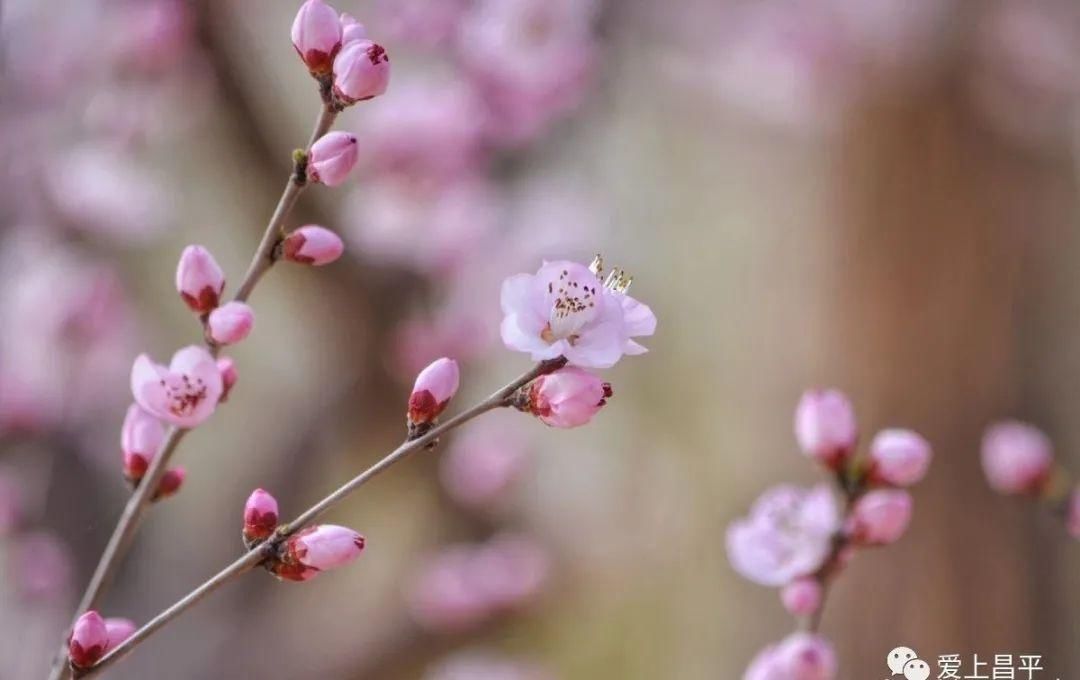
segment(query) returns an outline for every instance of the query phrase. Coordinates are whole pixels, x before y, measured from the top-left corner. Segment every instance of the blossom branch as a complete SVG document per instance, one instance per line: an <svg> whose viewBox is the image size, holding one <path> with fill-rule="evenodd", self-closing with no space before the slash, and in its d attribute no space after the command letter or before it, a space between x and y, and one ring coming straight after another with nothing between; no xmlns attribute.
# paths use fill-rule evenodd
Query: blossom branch
<svg viewBox="0 0 1080 680"><path fill-rule="evenodd" d="M96 608L108 588L123 557L126 553L179 444L189 430L173 425L169 430L161 446L129 500L101 557L76 611L75 621L85 612ZM258 247L234 298L238 302L246 301L263 275L274 265L278 258L276 251L284 236L285 221L306 185L306 157L298 153L283 193L268 223ZM338 114L329 106L324 105L316 122L307 149L311 148L332 126ZM67 648L66 643L61 648L55 660L49 678L55 680L67 677L68 666L66 662ZM215 357L220 353L221 345L207 340L208 351Z"/></svg>
<svg viewBox="0 0 1080 680"><path fill-rule="evenodd" d="M515 394L523 387L539 377L552 373L566 365L566 358L559 358L541 362L533 368L474 406L442 423L431 427L425 434L407 440L382 459L337 489L290 522L279 527L270 538L250 550L224 569L159 614L103 657L94 666L76 676L80 678L93 677L128 654L148 637L222 586L249 571L274 555L283 541L316 520L370 480L415 452L427 448L438 441L439 437L494 409L511 406Z"/></svg>

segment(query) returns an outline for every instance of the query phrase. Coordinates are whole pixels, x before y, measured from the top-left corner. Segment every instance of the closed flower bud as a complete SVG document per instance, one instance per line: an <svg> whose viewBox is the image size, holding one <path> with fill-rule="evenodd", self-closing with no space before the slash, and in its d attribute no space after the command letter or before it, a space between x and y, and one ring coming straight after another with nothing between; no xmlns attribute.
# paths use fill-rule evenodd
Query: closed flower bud
<svg viewBox="0 0 1080 680"><path fill-rule="evenodd" d="M1052 444L1045 434L1035 427L1021 422L1011 421L996 424L987 430L983 437L981 455L982 466L989 484L994 490L1004 494L1039 494L1044 487L1052 471L1053 461Z"/></svg>
<svg viewBox="0 0 1080 680"><path fill-rule="evenodd" d="M300 8L294 20L291 31L292 43L311 73L316 76L330 74L334 58L342 45L342 26L337 12L321 0L307 0Z"/></svg>
<svg viewBox="0 0 1080 680"><path fill-rule="evenodd" d="M208 250L198 245L190 245L184 249L180 258L176 275L176 287L182 298L193 311L200 314L206 314L218 306L225 284L225 277L223 271Z"/></svg>
<svg viewBox="0 0 1080 680"><path fill-rule="evenodd" d="M245 505L243 520L243 537L249 541L264 540L272 534L278 523L279 512L277 500L263 489L258 488L250 495Z"/></svg>
<svg viewBox="0 0 1080 680"><path fill-rule="evenodd" d="M911 520L913 502L909 492L893 489L881 489L871 491L858 499L852 509L847 527L850 537L855 543L863 545L886 545L895 542L904 534Z"/></svg>
<svg viewBox="0 0 1080 680"><path fill-rule="evenodd" d="M152 499L156 502L175 495L181 488L186 478L186 470L183 466L167 470L162 476Z"/></svg>
<svg viewBox="0 0 1080 680"><path fill-rule="evenodd" d="M107 652L119 645L132 635L137 629L136 624L131 620L124 618L109 618L105 620L105 624L108 635L108 642L105 651Z"/></svg>
<svg viewBox="0 0 1080 680"><path fill-rule="evenodd" d="M322 571L342 566L351 562L358 557L365 547L365 538L349 528L333 525L319 525L304 529L287 540L280 562L274 567L274 573L286 580L302 581L310 579Z"/></svg>
<svg viewBox="0 0 1080 680"><path fill-rule="evenodd" d="M583 425L589 422L613 394L610 384L585 370L577 367L566 367L538 378L527 387L527 402L524 409L536 416L547 425L559 428L571 428Z"/></svg>
<svg viewBox="0 0 1080 680"><path fill-rule="evenodd" d="M816 578L806 577L795 580L783 588L781 592L781 600L786 610L794 616L808 616L816 612L822 603L822 586Z"/></svg>
<svg viewBox="0 0 1080 680"><path fill-rule="evenodd" d="M252 329L254 322L254 311L250 306L242 302L233 301L219 307L211 312L207 321L207 332L211 340L220 345L229 345L237 343L245 339Z"/></svg>
<svg viewBox="0 0 1080 680"><path fill-rule="evenodd" d="M360 39L349 43L340 52L334 62L334 92L340 99L350 104L358 101L367 100L384 93L388 86L390 75L390 67L388 55L383 47L366 39Z"/></svg>
<svg viewBox="0 0 1080 680"><path fill-rule="evenodd" d="M157 454L165 435L164 427L158 419L144 410L137 404L132 404L128 410L121 430L121 446L123 454L123 470L125 478L134 484L142 478L151 462Z"/></svg>
<svg viewBox="0 0 1080 680"><path fill-rule="evenodd" d="M342 42L343 46L348 44L353 41L367 38L367 33L364 25L360 23L352 16L346 13L341 13L340 20L342 31Z"/></svg>
<svg viewBox="0 0 1080 680"><path fill-rule="evenodd" d="M345 132L335 131L326 134L316 141L309 150L307 172L310 179L332 187L342 184L358 160L357 136Z"/></svg>
<svg viewBox="0 0 1080 680"><path fill-rule="evenodd" d="M230 391L237 381L239 376L234 360L230 357L222 357L217 360L217 365L222 381L223 388L222 393L219 399L219 403L225 402Z"/></svg>
<svg viewBox="0 0 1080 680"><path fill-rule="evenodd" d="M344 244L341 238L331 230L315 225L308 225L296 229L286 237L282 245L283 258L289 261L318 266L330 263L338 259L344 251Z"/></svg>
<svg viewBox="0 0 1080 680"><path fill-rule="evenodd" d="M870 468L869 473L871 481L896 486L909 486L918 482L925 476L932 454L930 444L922 437L913 431L897 429L879 431L872 442L870 448Z"/></svg>
<svg viewBox="0 0 1080 680"><path fill-rule="evenodd" d="M408 418L410 423L419 424L432 422L445 408L458 389L460 377L457 362L445 357L433 362L420 372L415 382L408 404Z"/></svg>
<svg viewBox="0 0 1080 680"><path fill-rule="evenodd" d="M105 653L108 643L108 633L105 622L96 611L88 611L78 618L73 627L68 646L68 654L72 667L84 669L94 665Z"/></svg>
<svg viewBox="0 0 1080 680"><path fill-rule="evenodd" d="M800 447L805 454L834 469L844 464L853 453L857 438L857 426L852 406L844 394L836 390L814 390L804 393L797 407L795 417L795 434Z"/></svg>

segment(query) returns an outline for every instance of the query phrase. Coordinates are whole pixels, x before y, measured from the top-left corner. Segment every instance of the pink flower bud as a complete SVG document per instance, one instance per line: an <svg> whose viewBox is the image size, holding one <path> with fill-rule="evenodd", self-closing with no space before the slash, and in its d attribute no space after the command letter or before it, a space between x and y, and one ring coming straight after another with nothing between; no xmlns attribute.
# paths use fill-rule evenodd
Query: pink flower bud
<svg viewBox="0 0 1080 680"><path fill-rule="evenodd" d="M342 29L342 44L344 46L353 41L367 38L367 33L364 25L360 23L352 16L346 13L342 13L340 17L340 21Z"/></svg>
<svg viewBox="0 0 1080 680"><path fill-rule="evenodd" d="M109 618L104 621L108 636L108 640L105 652L110 651L131 636L137 629L136 624L131 620L124 618Z"/></svg>
<svg viewBox="0 0 1080 680"><path fill-rule="evenodd" d="M176 286L182 298L193 311L200 314L208 313L218 305L225 286L225 277L223 271L208 250L198 245L190 245L184 249L180 258L176 275Z"/></svg>
<svg viewBox="0 0 1080 680"><path fill-rule="evenodd" d="M577 367L567 367L537 378L529 387L527 410L549 426L561 428L571 428L587 424L613 395L611 385L585 370Z"/></svg>
<svg viewBox="0 0 1080 680"><path fill-rule="evenodd" d="M230 357L222 357L217 360L217 366L222 380L223 386L222 393L219 399L219 403L224 403L227 399L228 394L236 383L239 376L234 360Z"/></svg>
<svg viewBox="0 0 1080 680"><path fill-rule="evenodd" d="M421 371L416 380L408 404L408 418L411 423L419 424L432 422L445 408L458 389L460 376L456 361L443 357L433 362Z"/></svg>
<svg viewBox="0 0 1080 680"><path fill-rule="evenodd" d="M289 580L303 581L311 578L319 572L345 565L356 559L364 549L365 543L364 537L349 528L333 525L319 525L305 529L291 537L286 543L280 566L274 570L279 577Z"/></svg>
<svg viewBox="0 0 1080 680"><path fill-rule="evenodd" d="M131 389L137 404L152 415L171 424L184 428L192 428L204 422L215 410L223 389L222 375L215 360L203 346L189 346L175 353L168 368L154 363L145 353L136 358L131 373Z"/></svg>
<svg viewBox="0 0 1080 680"><path fill-rule="evenodd" d="M335 131L326 134L314 143L309 151L307 171L310 179L332 187L338 186L343 183L358 160L357 136L345 132Z"/></svg>
<svg viewBox="0 0 1080 680"><path fill-rule="evenodd" d="M291 31L292 43L311 73L316 76L330 74L333 60L342 45L342 27L337 11L320 0L307 0L300 8L294 20Z"/></svg>
<svg viewBox="0 0 1080 680"><path fill-rule="evenodd" d="M913 500L907 491L892 489L880 489L869 492L856 501L848 521L847 529L853 541L863 545L886 545L895 542L904 534L911 520Z"/></svg>
<svg viewBox="0 0 1080 680"><path fill-rule="evenodd" d="M282 245L284 258L290 261L318 266L330 263L338 259L344 251L344 244L341 238L335 233L323 227L315 225L306 225L295 230L287 236Z"/></svg>
<svg viewBox="0 0 1080 680"><path fill-rule="evenodd" d="M1015 421L1009 421L993 425L983 435L981 456L983 469L989 484L994 490L1004 494L1037 494L1042 490L1052 471L1053 459L1052 444L1043 432L1028 424Z"/></svg>
<svg viewBox="0 0 1080 680"><path fill-rule="evenodd" d="M1080 540L1080 485L1071 494L1066 512L1066 524L1069 534L1074 538Z"/></svg>
<svg viewBox="0 0 1080 680"><path fill-rule="evenodd" d="M820 583L817 579L810 577L805 577L792 582L783 588L781 592L781 600L786 610L794 616L807 616L816 612L821 605L822 597L822 588Z"/></svg>
<svg viewBox="0 0 1080 680"><path fill-rule="evenodd" d="M207 321L207 328L210 338L219 345L229 345L237 343L245 339L251 331L254 323L254 311L250 306L242 302L233 301L219 307L211 312Z"/></svg>
<svg viewBox="0 0 1080 680"><path fill-rule="evenodd" d="M121 430L121 445L123 456L123 470L125 478L134 483L139 481L144 475L149 464L157 454L165 435L164 428L159 420L136 404L132 404L128 410Z"/></svg>
<svg viewBox="0 0 1080 680"><path fill-rule="evenodd" d="M795 415L795 434L800 447L805 454L832 468L840 467L854 451L857 438L857 426L852 406L844 394L836 390L812 390L804 393L797 407Z"/></svg>
<svg viewBox="0 0 1080 680"><path fill-rule="evenodd" d="M272 534L278 523L278 504L275 498L263 489L257 488L249 497L245 505L243 533L244 537L250 541L261 540L265 539Z"/></svg>
<svg viewBox="0 0 1080 680"><path fill-rule="evenodd" d="M68 646L68 655L72 666L83 670L93 665L104 655L108 642L108 633L105 622L96 611L88 611L78 618L73 627Z"/></svg>
<svg viewBox="0 0 1080 680"><path fill-rule="evenodd" d="M390 67L388 55L383 47L366 39L360 39L349 43L340 52L334 62L334 91L339 98L350 104L358 101L367 100L384 93L388 86L390 75Z"/></svg>
<svg viewBox="0 0 1080 680"><path fill-rule="evenodd" d="M181 488L186 478L186 470L183 466L167 470L162 476L152 499L156 502L175 495Z"/></svg>
<svg viewBox="0 0 1080 680"><path fill-rule="evenodd" d="M897 486L909 486L918 482L924 477L929 466L932 453L929 443L918 434L909 430L892 429L879 432L872 441L870 448L870 477L872 481Z"/></svg>

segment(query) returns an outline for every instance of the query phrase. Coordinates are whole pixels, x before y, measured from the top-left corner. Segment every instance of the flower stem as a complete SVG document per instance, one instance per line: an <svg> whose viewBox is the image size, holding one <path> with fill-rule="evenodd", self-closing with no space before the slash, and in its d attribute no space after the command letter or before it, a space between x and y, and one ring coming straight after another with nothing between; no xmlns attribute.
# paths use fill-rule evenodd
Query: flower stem
<svg viewBox="0 0 1080 680"><path fill-rule="evenodd" d="M161 478L164 474L170 459L187 431L174 426L169 430L158 454L152 461L145 475L129 499L78 606L72 625L84 612L96 608L109 586L122 559L127 552ZM285 221L306 184L297 181L294 168L245 275L234 298L238 301L246 301L263 275L275 262L274 251L282 236ZM329 130L338 115L330 107L324 106L315 124L308 147ZM70 632L70 626L64 636L65 640L54 660L48 680L64 680L68 675L66 638ZM209 352L216 357L220 351L220 346L208 344Z"/></svg>
<svg viewBox="0 0 1080 680"><path fill-rule="evenodd" d="M292 521L279 527L271 538L252 549L159 614L102 658L96 665L77 676L81 679L95 676L125 656L148 637L222 586L249 571L273 554L282 541L320 517L370 480L418 450L422 450L442 435L494 409L508 406L514 391L538 377L552 372L565 365L567 360L560 358L540 363L479 403L430 430L422 436L403 443L379 461L318 502Z"/></svg>

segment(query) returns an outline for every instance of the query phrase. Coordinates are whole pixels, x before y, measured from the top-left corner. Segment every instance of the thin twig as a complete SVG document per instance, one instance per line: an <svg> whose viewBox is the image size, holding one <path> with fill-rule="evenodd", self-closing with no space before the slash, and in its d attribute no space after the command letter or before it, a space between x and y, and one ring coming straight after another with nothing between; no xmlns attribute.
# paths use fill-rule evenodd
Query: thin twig
<svg viewBox="0 0 1080 680"><path fill-rule="evenodd" d="M286 538L315 520L367 482L416 451L425 449L442 435L489 411L510 405L511 396L520 388L540 376L553 372L567 363L564 358L542 362L471 408L434 427L421 437L406 441L385 457L314 505L290 523L280 526L271 538L248 552L155 617L123 642L108 653L90 669L77 675L80 679L94 677L129 653L148 637L223 585L247 572L269 557Z"/></svg>
<svg viewBox="0 0 1080 680"><path fill-rule="evenodd" d="M67 650L66 640L75 622L84 612L96 608L108 588L123 557L127 551L173 454L188 430L173 426L169 430L158 454L151 462L147 471L131 496L101 557L89 584L81 600L71 625L67 630L50 672L49 680L63 680L68 677ZM275 262L275 248L283 236L285 220L307 184L298 180L294 169L264 232L258 247L234 298L238 301L246 301L262 276ZM330 107L323 105L306 149L330 129L337 115ZM220 346L211 344L207 348L215 358L220 351Z"/></svg>

